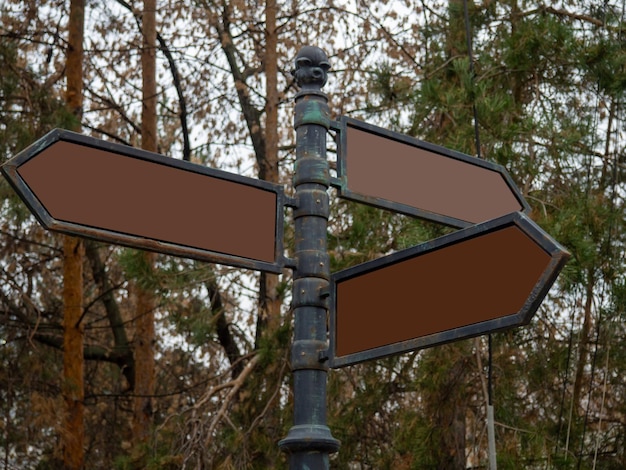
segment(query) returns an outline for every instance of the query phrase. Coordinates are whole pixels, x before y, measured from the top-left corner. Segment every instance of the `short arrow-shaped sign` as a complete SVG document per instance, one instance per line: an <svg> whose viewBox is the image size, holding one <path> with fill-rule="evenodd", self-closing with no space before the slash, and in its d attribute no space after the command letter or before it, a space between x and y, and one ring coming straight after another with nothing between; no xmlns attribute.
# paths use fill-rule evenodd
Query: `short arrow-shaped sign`
<svg viewBox="0 0 626 470"><path fill-rule="evenodd" d="M126 146L111 143L63 130L54 130L2 166L3 173L43 225L49 229L119 244L218 263L280 273L283 265L282 243L284 194L281 186L213 169Z"/></svg>
<svg viewBox="0 0 626 470"><path fill-rule="evenodd" d="M337 170L339 175L336 184L342 197L452 226L461 228L480 223L514 212L528 210L528 205L506 171L502 166L356 120L342 116L337 129L339 133Z"/></svg>
<svg viewBox="0 0 626 470"><path fill-rule="evenodd" d="M333 275L331 281L330 367L339 367L389 355L458 340L528 323L570 255L523 213L513 213L340 272Z"/></svg>

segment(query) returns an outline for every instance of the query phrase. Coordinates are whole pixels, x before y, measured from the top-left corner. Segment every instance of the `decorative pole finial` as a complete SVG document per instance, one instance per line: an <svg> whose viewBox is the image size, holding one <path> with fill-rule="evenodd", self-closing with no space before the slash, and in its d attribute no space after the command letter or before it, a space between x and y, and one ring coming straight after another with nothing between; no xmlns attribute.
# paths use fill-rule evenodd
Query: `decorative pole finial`
<svg viewBox="0 0 626 470"><path fill-rule="evenodd" d="M304 90L320 90L325 84L327 80L327 73L330 68L330 64L326 54L321 48L314 46L303 46L297 54L295 61L295 68L292 73L295 78L298 85Z"/></svg>

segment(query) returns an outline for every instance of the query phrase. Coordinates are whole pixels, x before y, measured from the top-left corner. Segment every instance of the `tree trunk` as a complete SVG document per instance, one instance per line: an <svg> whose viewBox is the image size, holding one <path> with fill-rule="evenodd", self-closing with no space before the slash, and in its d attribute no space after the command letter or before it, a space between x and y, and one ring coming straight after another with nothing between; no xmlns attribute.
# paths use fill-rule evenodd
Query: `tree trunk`
<svg viewBox="0 0 626 470"><path fill-rule="evenodd" d="M64 467L71 470L83 468L84 454L84 387L83 328L81 320L83 310L82 271L83 254L84 250L82 240L68 236L64 236L63 298L64 302L63 381L63 394L66 407L64 429L62 434Z"/></svg>
<svg viewBox="0 0 626 470"><path fill-rule="evenodd" d="M436 438L433 443L433 454L439 470L461 469L466 468L466 412L467 394L465 390L468 370L469 356L454 351L459 348L456 344L441 347L440 359L442 368L438 373L442 374L436 392L431 398L430 404Z"/></svg>
<svg viewBox="0 0 626 470"><path fill-rule="evenodd" d="M135 441L135 449L138 453L136 464L141 468L144 464L145 450L149 440L153 416L153 399L155 383L155 366L154 347L155 339L154 310L156 304L153 291L140 282L135 287L137 321L136 319L135 350L135 390L133 422L133 434ZM157 120L156 109L157 101L156 78L156 0L144 0L142 23L143 46L141 51L143 83L142 127L142 149L157 152ZM149 272L154 268L155 253L142 252L143 262Z"/></svg>
<svg viewBox="0 0 626 470"><path fill-rule="evenodd" d="M266 0L266 31L265 70L266 82L265 129L265 146L264 158L257 158L259 169L259 178L277 183L279 179L278 158L278 108L279 98L277 86L278 72L277 52L278 36L276 25L277 8L276 0ZM259 314L257 325L257 335L256 339L257 345L265 330L274 331L279 323L281 302L277 290L279 279L278 274L260 273Z"/></svg>
<svg viewBox="0 0 626 470"><path fill-rule="evenodd" d="M84 373L82 316L83 312L83 265L84 249L82 240L64 235L63 249L64 253L63 278L64 331L63 350L63 391L65 406L65 420L62 435L64 468L71 470L84 468ZM67 84L66 97L67 105L77 117L77 123L80 123L82 111L82 81L83 75L82 66L84 19L84 0L72 0L70 4L69 33L66 63ZM81 124L77 124L75 131L80 129Z"/></svg>
<svg viewBox="0 0 626 470"><path fill-rule="evenodd" d="M154 310L155 303L154 294L147 288L140 285L135 285L136 313L137 317L134 344L134 360L135 364L133 422L133 435L136 450L142 449L148 443L153 415L153 399L155 382L154 373L155 369L154 346L155 341ZM154 253L142 253L144 263L152 269L154 262Z"/></svg>

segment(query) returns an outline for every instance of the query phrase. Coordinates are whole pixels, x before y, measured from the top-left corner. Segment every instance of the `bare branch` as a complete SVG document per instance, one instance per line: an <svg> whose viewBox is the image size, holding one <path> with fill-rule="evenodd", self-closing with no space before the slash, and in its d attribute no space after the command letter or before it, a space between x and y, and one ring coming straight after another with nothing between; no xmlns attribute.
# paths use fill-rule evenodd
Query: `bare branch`
<svg viewBox="0 0 626 470"><path fill-rule="evenodd" d="M225 385L229 386L231 388L228 394L224 399L220 408L208 428L207 435L207 444L211 440L213 432L219 423L223 418L226 411L244 383L246 378L253 370L260 360L260 355L257 354L248 362L240 375L234 380ZM209 397L213 394L210 393L207 398Z"/></svg>

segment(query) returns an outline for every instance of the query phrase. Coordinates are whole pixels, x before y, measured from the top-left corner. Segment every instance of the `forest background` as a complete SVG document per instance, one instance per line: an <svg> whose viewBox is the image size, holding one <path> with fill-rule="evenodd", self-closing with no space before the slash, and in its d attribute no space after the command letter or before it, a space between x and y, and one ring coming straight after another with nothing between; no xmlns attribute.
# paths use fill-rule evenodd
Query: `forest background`
<svg viewBox="0 0 626 470"><path fill-rule="evenodd" d="M330 464L340 469L432 469L487 468L486 404L492 391L499 469L626 469L626 320L625 244L626 157L624 135L626 73L625 0L541 2L520 0L494 1L224 1L202 0L115 1L1 0L0 11L0 159L6 160L53 128L60 127L213 167L284 184L288 191L294 159L293 98L297 90L291 72L298 48L313 44L326 50L332 67L326 87L333 119L344 114L506 166L532 207L531 217L573 254L570 261L529 326L492 335L492 383L488 383L488 342L485 336L330 372L328 426L343 445ZM291 333L290 272L275 276L57 236L42 229L4 180L0 185L0 468L267 469L287 466L276 444L291 427L289 353ZM333 198L328 238L333 272L447 233L450 229ZM188 201L200 217L211 217L211 201ZM292 246L289 210L285 226L287 255ZM415 311L420 312L419 279L415 280ZM476 147L474 115L478 124L480 147ZM473 61L467 47L471 32Z"/></svg>

